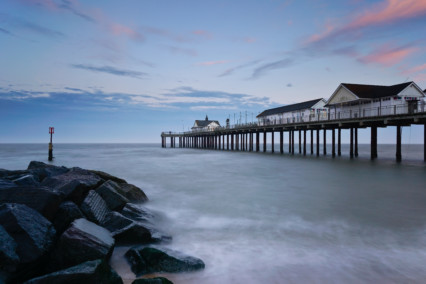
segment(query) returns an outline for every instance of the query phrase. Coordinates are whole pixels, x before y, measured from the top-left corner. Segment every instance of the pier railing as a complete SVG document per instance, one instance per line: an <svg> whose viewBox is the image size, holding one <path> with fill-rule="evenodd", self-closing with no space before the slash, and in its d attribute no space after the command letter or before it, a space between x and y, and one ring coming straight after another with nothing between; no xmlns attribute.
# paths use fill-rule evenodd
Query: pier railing
<svg viewBox="0 0 426 284"><path fill-rule="evenodd" d="M275 119L271 120L263 120L263 121L238 124L217 127L213 129L201 129L182 132L162 132L162 135L179 135L221 131L226 130L242 130L260 126L266 126L281 125L301 123L310 122L333 121L337 120L354 119L374 117L388 117L413 114L421 113L425 113L426 107L424 102L413 107L409 105L399 105L379 107L354 109L342 111L337 111L333 108L329 109L328 113L319 113L314 115Z"/></svg>

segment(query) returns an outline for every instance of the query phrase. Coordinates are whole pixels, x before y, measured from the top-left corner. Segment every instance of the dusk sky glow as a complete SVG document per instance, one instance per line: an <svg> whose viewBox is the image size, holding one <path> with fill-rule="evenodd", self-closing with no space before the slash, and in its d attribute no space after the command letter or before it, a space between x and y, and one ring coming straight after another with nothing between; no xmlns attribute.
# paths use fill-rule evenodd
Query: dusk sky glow
<svg viewBox="0 0 426 284"><path fill-rule="evenodd" d="M249 122L265 109L322 97L328 99L340 83L391 85L414 80L422 89L426 89L426 0L332 1L307 0L303 1L277 0L154 1L128 0L124 1L74 0L2 0L0 4L0 143L24 142L48 142L48 126L55 126L55 142L160 142L160 132L189 130L195 119L202 119L207 115L223 124L229 116L232 123L241 116L243 122ZM412 126L410 137L404 136L405 142L420 143L423 132ZM392 135L383 136L381 143L394 143L386 138L395 136L392 129Z"/></svg>

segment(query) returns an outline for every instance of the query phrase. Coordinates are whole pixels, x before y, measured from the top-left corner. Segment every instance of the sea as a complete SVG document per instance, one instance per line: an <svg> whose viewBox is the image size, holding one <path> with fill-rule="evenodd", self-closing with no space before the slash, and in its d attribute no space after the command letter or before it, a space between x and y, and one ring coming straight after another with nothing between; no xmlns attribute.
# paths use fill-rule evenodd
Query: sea
<svg viewBox="0 0 426 284"><path fill-rule="evenodd" d="M189 273L161 274L175 283L391 283L426 283L426 165L423 159L423 145L402 145L402 163L395 162L395 145L378 145L378 160L370 161L369 145L359 144L359 158L349 159L348 145L343 145L341 157L321 156L299 154L297 146L295 155L274 153L269 150L265 153L174 148L161 148L160 144L55 144L53 165L101 170L125 179L143 189L151 200L143 205L158 214L158 228L173 236L173 241L163 246L203 259L206 265L205 270ZM47 162L48 144L0 144L0 169L25 169L32 160ZM123 257L128 247L116 247L110 264L122 277L125 283L131 283L136 277Z"/></svg>

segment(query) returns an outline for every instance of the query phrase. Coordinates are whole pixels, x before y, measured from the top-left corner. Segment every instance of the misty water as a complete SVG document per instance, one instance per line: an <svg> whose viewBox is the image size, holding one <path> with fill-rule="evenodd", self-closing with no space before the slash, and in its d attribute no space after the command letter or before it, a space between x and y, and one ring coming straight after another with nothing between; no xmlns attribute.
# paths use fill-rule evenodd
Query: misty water
<svg viewBox="0 0 426 284"><path fill-rule="evenodd" d="M426 276L426 167L423 161L423 145L403 145L403 163L394 163L395 145L379 145L379 159L373 162L369 161L369 145L360 145L360 158L349 160L347 146L343 147L343 156L337 158L281 154L238 152L171 148L163 149L156 144L56 144L54 150L54 164L101 170L123 178L144 189L150 200L145 206L160 213L160 227L173 236L173 242L164 246L204 259L206 269L196 273L162 274L176 283L425 283ZM25 169L31 160L47 161L47 144L0 144L0 168ZM128 284L136 277L121 255L128 249L117 247L110 262Z"/></svg>

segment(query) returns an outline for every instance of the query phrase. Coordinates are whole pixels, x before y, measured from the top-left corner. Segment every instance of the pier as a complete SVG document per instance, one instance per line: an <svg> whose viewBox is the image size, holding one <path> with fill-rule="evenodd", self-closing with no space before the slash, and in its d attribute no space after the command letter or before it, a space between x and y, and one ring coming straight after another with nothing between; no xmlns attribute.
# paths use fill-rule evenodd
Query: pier
<svg viewBox="0 0 426 284"><path fill-rule="evenodd" d="M377 129L392 126L396 126L396 144L395 157L397 162L401 162L402 156L401 150L402 128L414 125L424 125L424 161L426 161L426 113L423 106L416 109L402 108L376 108L372 111L359 114L348 112L328 113L327 117L309 117L305 122L302 117L296 121L280 120L218 127L212 130L202 130L183 132L161 132L162 148L167 147L167 142L169 138L171 148L197 148L202 149L255 152L267 152L267 143L271 142L271 152L275 153L275 135L279 132L279 153L283 154L286 147L284 137L288 135L288 153L294 155L295 150L304 155L327 155L327 138L331 136L331 157L342 156L341 145L341 139L342 131L349 131L350 138L349 149L349 155L351 159L358 156L358 130L367 128L371 129L370 154L371 160L378 158L377 151ZM323 137L323 148L321 154L320 143L321 132ZM299 138L298 148L295 148L295 135ZM267 141L267 133L271 133L271 141ZM306 146L310 139L310 148L308 154Z"/></svg>

